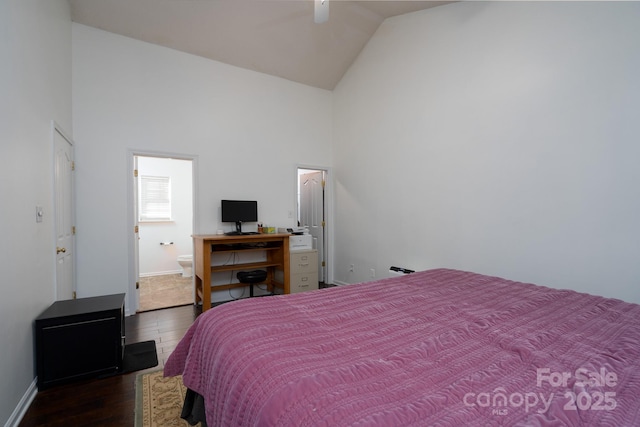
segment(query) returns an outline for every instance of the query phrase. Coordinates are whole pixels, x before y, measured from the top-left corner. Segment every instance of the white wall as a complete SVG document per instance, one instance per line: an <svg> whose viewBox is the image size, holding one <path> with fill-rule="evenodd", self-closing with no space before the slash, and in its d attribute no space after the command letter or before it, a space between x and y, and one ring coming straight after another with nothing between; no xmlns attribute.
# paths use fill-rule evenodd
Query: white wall
<svg viewBox="0 0 640 427"><path fill-rule="evenodd" d="M178 255L193 254L193 242L191 237L193 233L192 162L188 160L152 157L139 157L138 162L139 176L147 175L152 176L170 176L171 189L172 221L155 222L139 222L139 266L140 276L150 276L182 272L177 260ZM161 242L171 242L173 245L160 245Z"/></svg>
<svg viewBox="0 0 640 427"><path fill-rule="evenodd" d="M334 92L334 164L336 179L336 280L350 283L369 279L369 268L385 273L391 264L416 269L450 267L640 302L640 143L640 25L639 2L463 2L385 20ZM355 273L348 273L348 264L355 264Z"/></svg>
<svg viewBox="0 0 640 427"><path fill-rule="evenodd" d="M2 273L0 307L0 376L4 384L0 388L0 425L16 422L28 399L35 393L33 381L35 376L34 361L33 320L53 302L55 281L55 249L53 219L53 161L52 120L56 121L67 133L71 134L71 25L68 1L9 0L0 2L0 93L0 169L2 176L0 183L0 224L3 243L0 247L0 269ZM41 205L44 209L43 223L35 223L35 205Z"/></svg>
<svg viewBox="0 0 640 427"><path fill-rule="evenodd" d="M331 92L310 87L127 38L73 23L73 95L74 137L78 147L76 151L78 240L78 292L81 297L128 291L128 267L131 257L126 248L130 236L127 224L127 152L131 149L188 154L198 156L196 233L214 233L223 226L219 221L219 202L225 198L258 200L260 220L267 224L294 225L287 213L295 210L295 164L331 164Z"/></svg>

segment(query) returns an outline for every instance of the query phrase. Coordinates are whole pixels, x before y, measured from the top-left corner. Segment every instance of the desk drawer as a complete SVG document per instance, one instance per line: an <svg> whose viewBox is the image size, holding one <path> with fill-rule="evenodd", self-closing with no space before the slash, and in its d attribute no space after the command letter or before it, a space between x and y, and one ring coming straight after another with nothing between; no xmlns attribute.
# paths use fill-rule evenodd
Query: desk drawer
<svg viewBox="0 0 640 427"><path fill-rule="evenodd" d="M291 275L302 273L308 273L317 272L318 268L318 259L317 250L308 251L291 252L290 265L290 271Z"/></svg>
<svg viewBox="0 0 640 427"><path fill-rule="evenodd" d="M312 290L318 289L318 279L317 272L310 273L305 273L291 274L290 287L290 293L297 293Z"/></svg>

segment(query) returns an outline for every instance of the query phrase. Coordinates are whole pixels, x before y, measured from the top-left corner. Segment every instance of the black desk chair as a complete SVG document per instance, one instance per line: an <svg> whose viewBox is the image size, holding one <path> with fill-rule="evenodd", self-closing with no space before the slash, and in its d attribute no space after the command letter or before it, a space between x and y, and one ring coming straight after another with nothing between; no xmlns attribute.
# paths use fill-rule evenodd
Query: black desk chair
<svg viewBox="0 0 640 427"><path fill-rule="evenodd" d="M251 271L244 271L238 272L236 276L240 283L249 285L250 289L250 297L254 297L253 289L253 285L256 284L261 283L265 281L267 277L267 270L253 270Z"/></svg>

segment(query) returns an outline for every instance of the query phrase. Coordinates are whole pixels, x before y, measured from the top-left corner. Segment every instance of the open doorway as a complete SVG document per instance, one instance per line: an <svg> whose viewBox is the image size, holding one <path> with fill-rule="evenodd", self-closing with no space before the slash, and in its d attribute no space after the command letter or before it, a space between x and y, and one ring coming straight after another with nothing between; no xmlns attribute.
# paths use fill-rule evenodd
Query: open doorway
<svg viewBox="0 0 640 427"><path fill-rule="evenodd" d="M138 293L138 311L141 312L193 303L192 251L193 217L193 168L192 159L188 159L150 155L134 155L134 163L135 188L134 195L135 212L137 227L137 237Z"/></svg>
<svg viewBox="0 0 640 427"><path fill-rule="evenodd" d="M321 287L330 282L328 279L328 243L327 239L328 213L328 200L326 190L326 185L329 172L325 169L306 167L297 167L297 173L298 181L297 190L297 218L298 226L307 228L312 236L313 242L313 248L318 250L318 279Z"/></svg>

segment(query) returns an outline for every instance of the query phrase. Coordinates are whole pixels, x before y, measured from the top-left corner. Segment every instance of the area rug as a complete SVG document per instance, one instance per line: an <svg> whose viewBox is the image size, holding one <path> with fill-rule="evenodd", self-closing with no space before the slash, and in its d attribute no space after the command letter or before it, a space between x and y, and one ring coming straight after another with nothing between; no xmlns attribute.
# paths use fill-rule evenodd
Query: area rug
<svg viewBox="0 0 640 427"><path fill-rule="evenodd" d="M190 426L187 422L180 418L184 398L187 390L182 381L182 376L164 378L162 369L153 372L137 374L136 383L135 427L172 427L176 426L185 427Z"/></svg>

